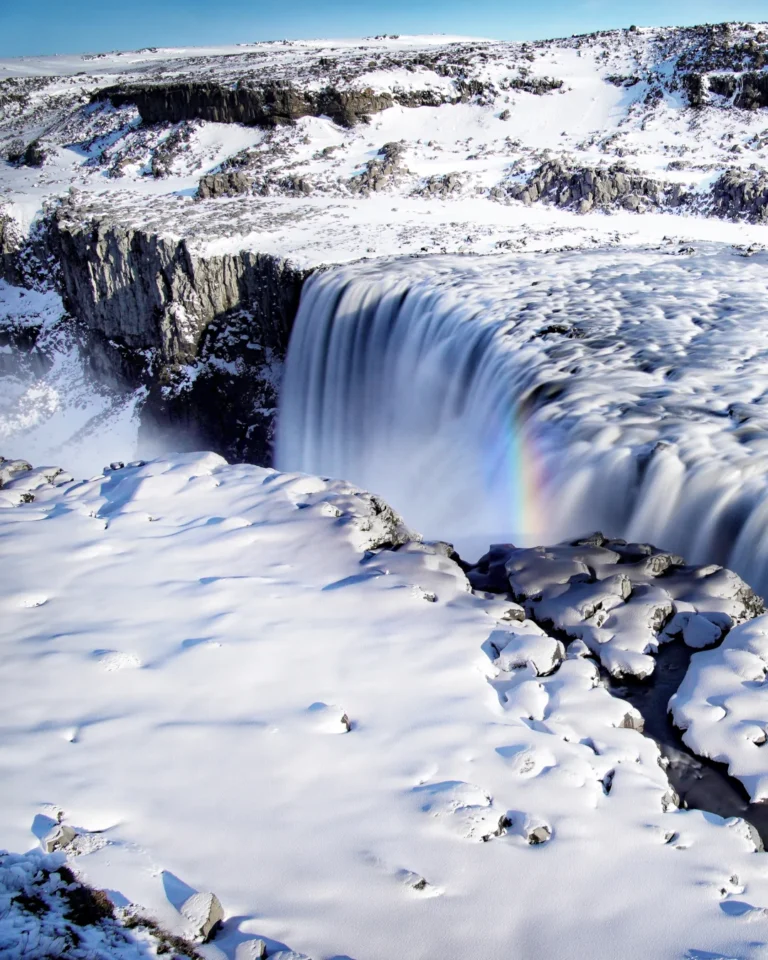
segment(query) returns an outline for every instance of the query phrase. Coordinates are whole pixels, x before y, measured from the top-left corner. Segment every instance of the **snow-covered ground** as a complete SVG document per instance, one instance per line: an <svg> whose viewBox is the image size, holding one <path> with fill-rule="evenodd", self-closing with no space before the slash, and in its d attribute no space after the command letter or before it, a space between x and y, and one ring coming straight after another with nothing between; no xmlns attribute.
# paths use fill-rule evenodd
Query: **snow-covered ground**
<svg viewBox="0 0 768 960"><path fill-rule="evenodd" d="M63 319L64 310L58 294L18 288L0 280L0 336L10 341L0 348L0 448L6 458L27 457L36 463L67 462L77 474L85 476L97 473L105 462L132 455L136 448L138 428L137 407L142 398L142 391L122 391L95 383L74 333ZM34 339L34 345L25 350L16 344L24 336Z"/></svg>
<svg viewBox="0 0 768 960"><path fill-rule="evenodd" d="M76 188L85 212L106 216L164 235L185 237L192 247L208 254L249 249L284 255L306 264L409 253L472 252L659 240L663 237L761 243L763 228L709 221L698 208L719 175L730 170L749 179L767 168L768 132L763 111L737 108L728 97L706 92L701 109L689 106L683 78L692 71L716 69L718 76L751 69L766 44L764 26L744 24L722 31L715 27L686 30L645 29L529 44L424 37L245 45L229 49L163 50L74 58L29 58L1 62L7 99L0 122L0 148L9 151L38 137L47 154L42 166L0 165L0 189L7 211L24 226L40 214L46 203ZM90 99L109 84L200 82L289 83L301 91L367 89L394 97L393 106L348 129L323 116L304 116L294 125L268 130L200 120L143 126L135 106ZM579 168L621 164L656 181L684 186L693 202L674 213L649 211L641 217L621 210L613 217L597 210L587 214L508 199L507 192L547 160L562 160ZM193 199L202 175L234 169L252 180L245 194L197 202ZM398 143L401 155L371 189L358 189L369 164L380 159L383 146ZM421 96L428 105L412 106L407 96ZM560 87L536 88L550 79Z"/></svg>
<svg viewBox="0 0 768 960"><path fill-rule="evenodd" d="M227 464L215 455L192 455L109 472L88 482L39 485L33 502L0 510L3 699L0 710L3 805L0 844L23 851L62 821L78 831L70 860L79 873L119 904L136 901L174 932L190 933L178 907L195 891L215 891L225 908L224 930L202 950L208 958L233 957L238 943L260 936L271 954L287 947L313 957L428 958L450 953L470 957L612 958L762 957L768 944L768 875L743 822L676 808L654 743L637 732L638 713L604 689L593 662L577 647L551 675L540 677L552 640L515 619L522 612L507 600L472 594L459 567L435 548L411 540L394 553L384 545L406 539L404 528L376 501L344 483ZM522 633L526 655L514 658L511 647ZM494 663L488 641L508 655Z"/></svg>

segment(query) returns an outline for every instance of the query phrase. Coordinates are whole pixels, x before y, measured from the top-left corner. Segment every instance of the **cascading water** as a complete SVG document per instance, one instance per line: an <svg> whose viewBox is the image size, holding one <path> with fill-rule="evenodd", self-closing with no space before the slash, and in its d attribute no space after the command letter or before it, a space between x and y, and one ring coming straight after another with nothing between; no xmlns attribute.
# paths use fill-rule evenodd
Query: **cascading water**
<svg viewBox="0 0 768 960"><path fill-rule="evenodd" d="M763 592L768 586L768 326L768 259L763 254L748 261L723 247L691 257L629 250L473 259L450 257L347 267L314 276L305 289L288 353L278 429L277 466L343 478L381 494L428 536L451 540L468 556L485 549L490 541L553 542L596 529L680 552L689 562L728 564Z"/></svg>

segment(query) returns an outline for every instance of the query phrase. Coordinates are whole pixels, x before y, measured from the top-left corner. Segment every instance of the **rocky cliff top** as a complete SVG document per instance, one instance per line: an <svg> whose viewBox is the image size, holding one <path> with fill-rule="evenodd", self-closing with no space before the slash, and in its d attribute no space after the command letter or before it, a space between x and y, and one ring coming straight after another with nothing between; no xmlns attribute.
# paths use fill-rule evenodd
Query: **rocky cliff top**
<svg viewBox="0 0 768 960"><path fill-rule="evenodd" d="M633 239L704 238L759 242L761 231L731 223L761 224L766 215L768 192L762 178L768 158L768 29L759 24L724 24L687 28L640 28L530 43L419 37L249 44L217 49L162 50L0 61L0 205L22 235L42 209L76 189L82 209L165 236L183 237L203 254L250 250L293 256L304 264L407 252L485 252Z"/></svg>

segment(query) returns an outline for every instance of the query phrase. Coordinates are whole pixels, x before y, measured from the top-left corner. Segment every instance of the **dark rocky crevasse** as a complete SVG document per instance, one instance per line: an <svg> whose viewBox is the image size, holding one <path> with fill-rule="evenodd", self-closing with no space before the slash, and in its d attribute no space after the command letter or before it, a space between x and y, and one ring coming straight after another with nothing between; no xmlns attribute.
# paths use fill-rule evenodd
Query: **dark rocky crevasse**
<svg viewBox="0 0 768 960"><path fill-rule="evenodd" d="M768 803L752 802L742 784L728 773L727 765L698 756L684 743L681 731L674 724L668 706L684 678L695 650L685 644L681 635L667 636L664 624L659 623L659 648L654 654L655 668L649 678L641 679L627 675L615 677L601 666L600 671L604 683L613 694L631 703L643 717L643 732L655 740L665 761L669 781L684 806L725 817L740 817L754 825L764 844L768 844ZM466 573L474 590L505 595L512 601L522 604L526 616L567 647L577 638L578 628L561 629L541 613L542 594L538 589L529 595L506 569L510 555L536 554L537 550L519 550L510 544L496 544L476 563L467 563L454 556ZM598 550L609 549L619 554L618 569L627 569L633 579L632 567L645 568L644 579L648 577L649 563L660 571L651 577L662 586L667 578L682 578L696 573L696 568L681 566L683 560L644 544L627 544L622 541L607 541L600 533L582 540L552 548L550 552L570 554L573 547L593 547ZM736 597L747 620L764 612L763 602L746 586ZM590 575L578 574L569 581L577 590L585 583L601 581L594 567ZM555 570L552 584L564 586L561 570ZM632 583L628 598L630 603L637 586ZM728 635L726 629L715 647ZM550 559L557 567L558 559L553 555Z"/></svg>
<svg viewBox="0 0 768 960"><path fill-rule="evenodd" d="M626 678L620 681L610 681L611 691L637 708L644 718L644 733L655 740L668 764L667 773L671 784L686 807L710 812L722 817L742 817L756 828L764 844L768 846L768 803L753 802L740 782L729 774L726 765L696 756L683 741L681 732L674 724L668 709L669 701L679 687L686 673L692 655L696 652L679 640L674 640L661 646L655 656L656 668L650 681L635 681Z"/></svg>

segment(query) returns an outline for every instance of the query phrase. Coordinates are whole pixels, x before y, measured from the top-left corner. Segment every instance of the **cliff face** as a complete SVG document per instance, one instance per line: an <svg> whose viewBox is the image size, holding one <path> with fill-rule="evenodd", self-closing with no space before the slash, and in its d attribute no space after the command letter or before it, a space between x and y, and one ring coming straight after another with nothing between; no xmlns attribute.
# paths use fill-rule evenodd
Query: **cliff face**
<svg viewBox="0 0 768 960"><path fill-rule="evenodd" d="M239 83L234 86L227 86L219 83L182 81L158 84L141 84L107 87L97 91L93 97L94 101L110 100L115 107L131 104L136 106L144 122L149 124L182 122L197 119L215 122L236 123L252 126L271 127L294 122L304 116L327 116L344 127L350 127L369 115L391 107L394 101L390 93L375 94L371 89L341 91L331 86L318 91L299 90L289 84L248 85Z"/></svg>
<svg viewBox="0 0 768 960"><path fill-rule="evenodd" d="M112 223L73 220L60 210L51 222L51 244L60 262L62 292L70 311L90 329L132 351L152 350L160 364L183 364L193 362L198 355L202 336L209 324L236 309L247 308L252 314L261 344L272 349L285 350L304 275L276 258L247 252L208 258L191 255L186 242L167 239Z"/></svg>
<svg viewBox="0 0 768 960"><path fill-rule="evenodd" d="M148 447L215 450L230 459L269 464L281 368L306 273L277 258L248 252L206 258L190 252L186 242L165 238L106 221L82 219L64 204L47 220L33 247L16 242L12 221L0 221L1 274L12 283L25 283L32 263L55 279L65 306L74 322L95 376L125 389L146 388L147 398L142 411L141 435Z"/></svg>

